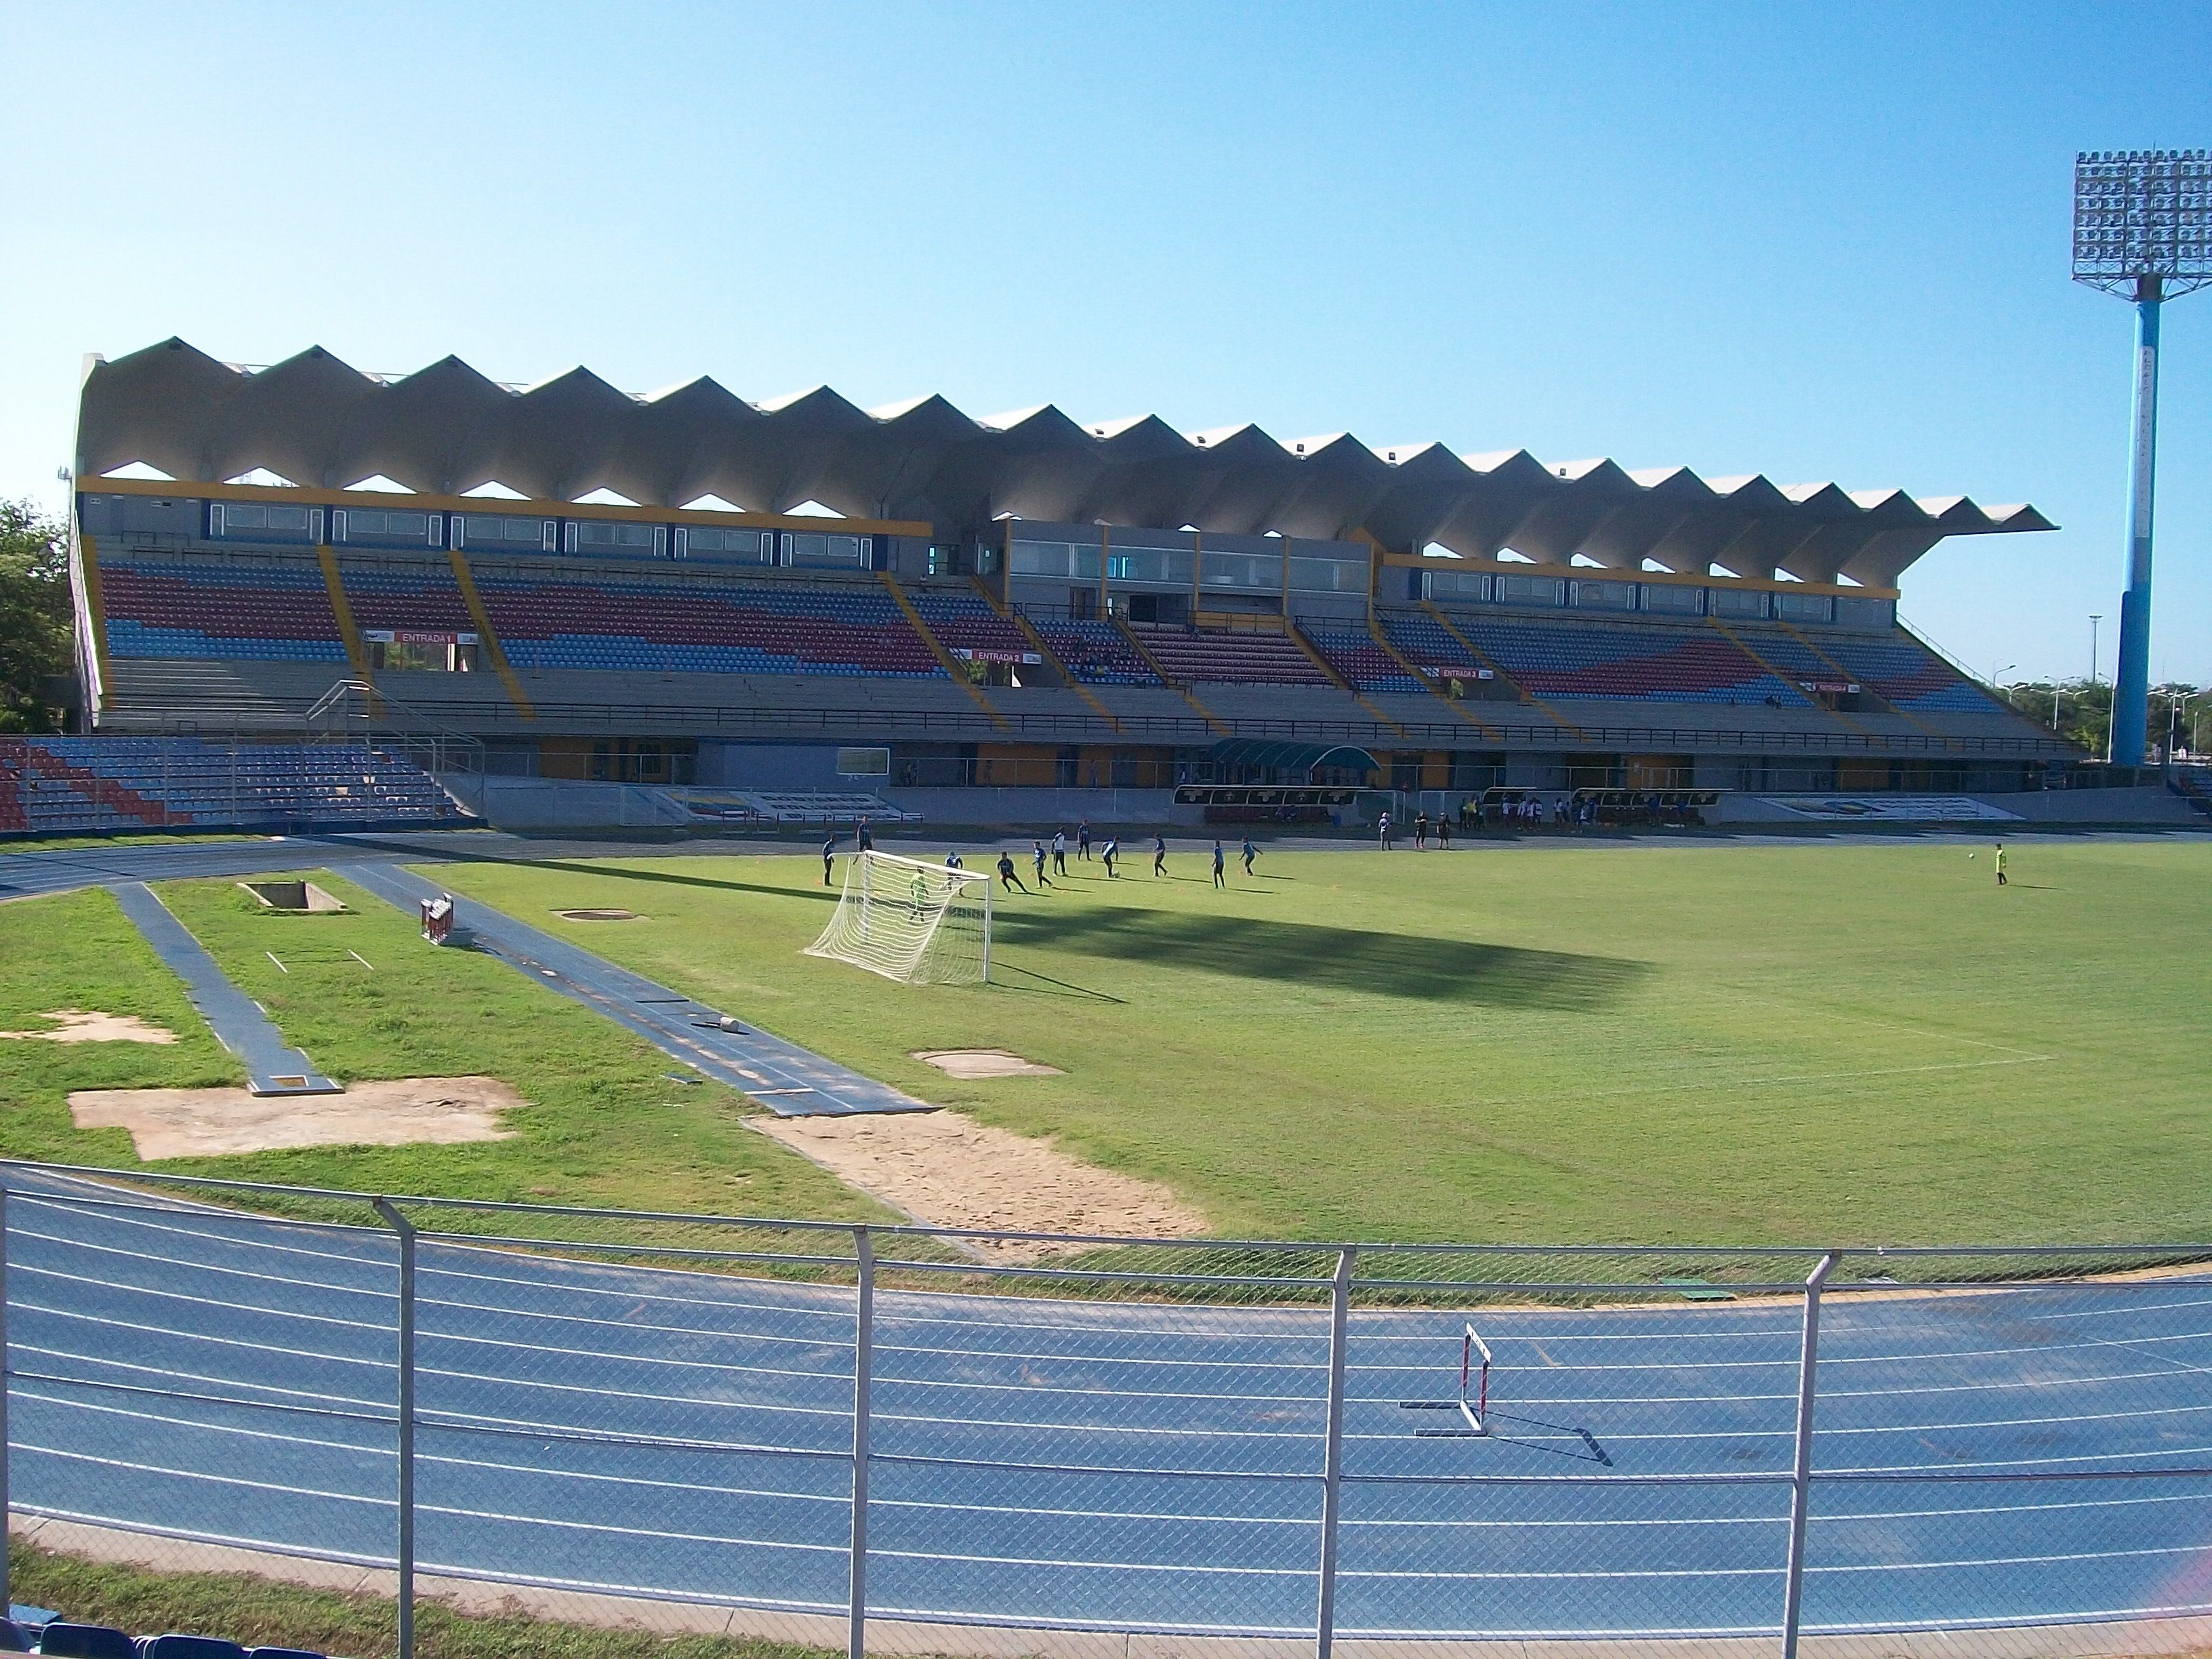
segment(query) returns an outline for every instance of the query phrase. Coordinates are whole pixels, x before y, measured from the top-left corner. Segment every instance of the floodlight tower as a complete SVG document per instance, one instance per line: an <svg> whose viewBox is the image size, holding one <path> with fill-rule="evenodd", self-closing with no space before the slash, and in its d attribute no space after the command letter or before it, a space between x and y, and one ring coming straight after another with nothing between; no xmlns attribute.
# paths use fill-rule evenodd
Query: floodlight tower
<svg viewBox="0 0 2212 1659"><path fill-rule="evenodd" d="M2136 312L2132 443L2130 462L2128 581L2123 598L2109 758L2114 763L2139 767L2144 759L2151 593L2153 492L2160 310L2161 302L2212 283L2212 159L2203 149L2080 153L2075 164L2073 279L2134 301Z"/></svg>

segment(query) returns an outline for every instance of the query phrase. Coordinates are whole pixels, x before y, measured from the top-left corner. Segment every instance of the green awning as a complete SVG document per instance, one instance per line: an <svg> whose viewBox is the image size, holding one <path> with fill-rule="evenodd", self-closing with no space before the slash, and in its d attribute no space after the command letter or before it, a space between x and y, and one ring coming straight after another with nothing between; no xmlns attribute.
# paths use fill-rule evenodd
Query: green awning
<svg viewBox="0 0 2212 1659"><path fill-rule="evenodd" d="M1231 738L1215 744L1208 755L1214 765L1303 773L1310 778L1316 769L1326 768L1365 772L1380 771L1381 764L1370 752L1358 745Z"/></svg>

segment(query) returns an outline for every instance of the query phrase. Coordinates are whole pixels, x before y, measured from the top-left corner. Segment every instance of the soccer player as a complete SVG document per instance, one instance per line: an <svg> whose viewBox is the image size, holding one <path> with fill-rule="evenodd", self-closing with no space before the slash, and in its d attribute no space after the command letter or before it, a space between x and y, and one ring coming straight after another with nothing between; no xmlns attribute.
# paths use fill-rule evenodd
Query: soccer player
<svg viewBox="0 0 2212 1659"><path fill-rule="evenodd" d="M1018 889L1026 894L1029 890L1019 881L1011 854L1002 851L996 867L1003 888Z"/></svg>
<svg viewBox="0 0 2212 1659"><path fill-rule="evenodd" d="M856 842L858 850L864 853L872 849L873 839L867 818L862 817L858 822L856 828Z"/></svg>
<svg viewBox="0 0 2212 1659"><path fill-rule="evenodd" d="M1414 823L1414 843L1416 850L1426 850L1429 821L1425 810L1418 811Z"/></svg>
<svg viewBox="0 0 2212 1659"><path fill-rule="evenodd" d="M1064 829L1056 829L1052 845L1052 853L1054 873L1064 877L1066 872L1066 836Z"/></svg>
<svg viewBox="0 0 2212 1659"><path fill-rule="evenodd" d="M1047 855L1042 839L1033 839L1033 860L1035 877L1041 889L1051 887L1053 884L1046 873Z"/></svg>
<svg viewBox="0 0 2212 1659"><path fill-rule="evenodd" d="M1382 850L1387 851L1391 850L1393 832L1392 815L1385 810L1381 815L1378 821L1378 835Z"/></svg>
<svg viewBox="0 0 2212 1659"><path fill-rule="evenodd" d="M1452 831L1452 819L1450 812L1447 811L1440 811L1437 822L1437 832L1438 850L1449 850Z"/></svg>
<svg viewBox="0 0 2212 1659"><path fill-rule="evenodd" d="M1156 833L1153 848L1153 860L1152 873L1156 878L1167 874L1164 861L1167 851L1167 845L1163 833Z"/></svg>
<svg viewBox="0 0 2212 1659"><path fill-rule="evenodd" d="M823 886L831 886L835 848L839 836L833 831L827 837L822 846L821 854L823 864Z"/></svg>
<svg viewBox="0 0 2212 1659"><path fill-rule="evenodd" d="M1119 854L1118 840L1109 836L1103 842L1101 851L1107 874L1110 879L1117 876L1115 866Z"/></svg>
<svg viewBox="0 0 2212 1659"><path fill-rule="evenodd" d="M1087 860L1091 858L1092 841L1090 827L1086 820L1079 820L1077 830L1079 859Z"/></svg>
<svg viewBox="0 0 2212 1659"><path fill-rule="evenodd" d="M1241 856L1243 867L1248 877L1254 875L1254 862L1257 855L1257 848L1248 835L1243 842Z"/></svg>
<svg viewBox="0 0 2212 1659"><path fill-rule="evenodd" d="M2002 842L1999 842L1996 845L1995 852L1995 865L1996 883L2001 888L2008 884L2007 872L2007 851Z"/></svg>
<svg viewBox="0 0 2212 1659"><path fill-rule="evenodd" d="M958 871L964 868L963 862L955 849L948 852L945 860L945 866L948 871Z"/></svg>
<svg viewBox="0 0 2212 1659"><path fill-rule="evenodd" d="M1224 869L1225 857L1223 842L1218 837L1213 846L1212 872L1213 886L1217 889L1226 888Z"/></svg>

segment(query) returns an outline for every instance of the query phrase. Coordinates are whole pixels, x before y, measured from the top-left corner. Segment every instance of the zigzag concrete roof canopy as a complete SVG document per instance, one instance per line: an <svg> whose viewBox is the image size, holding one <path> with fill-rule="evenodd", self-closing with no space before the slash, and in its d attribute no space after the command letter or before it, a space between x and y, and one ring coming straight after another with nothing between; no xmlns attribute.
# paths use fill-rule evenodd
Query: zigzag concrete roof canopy
<svg viewBox="0 0 2212 1659"><path fill-rule="evenodd" d="M422 494L460 494L495 482L536 500L573 501L601 489L663 509L712 494L751 511L780 512L813 500L851 516L928 520L946 538L979 532L1000 517L1325 538L1370 538L1392 552L1416 553L1433 544L1475 560L1510 552L1554 566L1581 557L1607 569L1658 568L1703 577L1717 564L1737 575L1893 586L1902 570L1945 537L2052 529L2031 506L1984 508L1961 496L1917 501L1895 489L1848 492L1832 483L1778 486L1760 476L1705 480L1682 467L1628 472L1609 459L1548 465L1521 451L1462 457L1435 442L1372 447L1348 434L1281 441L1249 424L1184 435L1153 416L1083 425L1050 405L993 417L971 417L936 395L865 411L824 386L779 402L747 402L704 378L646 398L624 394L581 368L525 389L495 384L453 356L402 378L365 375L318 347L260 370L226 365L175 338L111 362L94 359L82 386L76 474L82 481L139 462L185 482L214 482L262 467L298 484L338 489L378 474Z"/></svg>

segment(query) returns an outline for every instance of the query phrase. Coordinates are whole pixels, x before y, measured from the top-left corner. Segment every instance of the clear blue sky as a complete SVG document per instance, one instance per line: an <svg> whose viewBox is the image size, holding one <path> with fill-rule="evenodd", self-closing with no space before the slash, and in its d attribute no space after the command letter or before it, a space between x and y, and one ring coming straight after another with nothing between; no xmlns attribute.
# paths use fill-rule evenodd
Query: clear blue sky
<svg viewBox="0 0 2212 1659"><path fill-rule="evenodd" d="M623 388L649 391L705 373L757 399L828 382L865 407L935 390L975 415L1054 401L1084 420L1153 411L1185 431L1249 419L1272 431L1583 458L2036 503L2061 532L1945 544L1905 577L1905 613L1984 672L2084 673L2094 611L2110 676L2120 585L2130 311L2067 280L2070 161L2076 149L2212 144L2212 7L2200 5L1157 5L64 6L0 0L0 197L12 235L0 301L0 491L58 503L81 354L118 355L176 333L223 359L265 363L318 343L364 369L405 371L454 351L498 380L535 380L581 362ZM2168 307L2153 674L2212 681L2212 292Z"/></svg>

